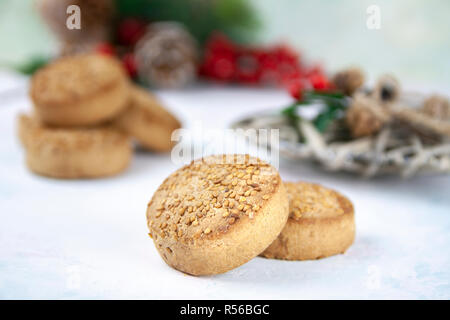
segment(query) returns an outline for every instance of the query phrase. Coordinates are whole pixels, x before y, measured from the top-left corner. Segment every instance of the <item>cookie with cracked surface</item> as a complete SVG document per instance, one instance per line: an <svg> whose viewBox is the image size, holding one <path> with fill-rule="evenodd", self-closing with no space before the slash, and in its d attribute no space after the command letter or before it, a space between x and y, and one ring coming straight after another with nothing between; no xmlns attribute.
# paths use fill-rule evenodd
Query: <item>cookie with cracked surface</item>
<svg viewBox="0 0 450 320"><path fill-rule="evenodd" d="M267 163L256 158L245 155L223 155L208 157L194 161L171 174L156 191L148 205L147 218L150 234L160 255L168 265L180 271L194 275L209 275L223 273L244 264L259 254L273 242L285 225L288 215L288 201L284 186L276 169Z"/></svg>
<svg viewBox="0 0 450 320"><path fill-rule="evenodd" d="M290 215L285 227L278 237L261 255L268 258L291 260L308 260L317 259L345 252L349 246L353 243L355 234L354 209L349 199L335 191L316 184L301 182L296 183L286 182L285 186L288 194Z"/></svg>
<svg viewBox="0 0 450 320"><path fill-rule="evenodd" d="M56 178L70 179L85 178L93 178L114 175L120 173L128 166L132 155L132 148L128 137L117 129L107 126L92 128L62 128L48 127L35 117L20 115L18 121L18 130L19 138L26 151L26 163L30 170L40 175Z"/></svg>
<svg viewBox="0 0 450 320"><path fill-rule="evenodd" d="M130 100L128 108L119 115L115 120L114 124L121 129L137 140L138 143L146 149L161 152L170 151L173 145L171 137L173 131L181 127L181 125L177 118L164 108L158 99L146 90L133 85L130 90Z"/></svg>
<svg viewBox="0 0 450 320"><path fill-rule="evenodd" d="M84 126L98 124L111 119L125 109L129 95L129 81L124 69L117 59L98 54L85 54L58 59L38 71L31 80L30 93L37 114L46 124L62 126Z"/></svg>

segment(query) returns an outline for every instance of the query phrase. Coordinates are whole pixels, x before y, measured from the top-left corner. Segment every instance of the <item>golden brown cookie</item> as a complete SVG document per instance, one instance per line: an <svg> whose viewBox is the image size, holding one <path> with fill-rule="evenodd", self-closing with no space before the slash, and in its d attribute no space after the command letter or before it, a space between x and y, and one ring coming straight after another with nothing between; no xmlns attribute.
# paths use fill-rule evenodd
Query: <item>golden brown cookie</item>
<svg viewBox="0 0 450 320"><path fill-rule="evenodd" d="M348 247L353 243L355 234L354 211L353 206L349 199L335 191L316 184L302 182L294 183L286 182L285 186L288 194L290 211L288 222L279 236L262 254L263 257L290 260L306 260L317 259L345 252Z"/></svg>
<svg viewBox="0 0 450 320"><path fill-rule="evenodd" d="M279 234L286 222L288 215L288 202L286 192L276 169L259 159L242 155L231 155L227 156L212 156L194 161L171 174L156 191L148 206L147 214L148 226L156 247L164 261L173 268L192 275L209 275L222 273L244 264L262 252Z"/></svg>
<svg viewBox="0 0 450 320"><path fill-rule="evenodd" d="M129 107L117 117L114 124L133 137L146 149L162 152L170 151L173 145L171 139L171 135L173 131L181 127L180 122L168 111L160 103L152 94L145 90L136 86L132 86L130 92L130 100Z"/></svg>
<svg viewBox="0 0 450 320"><path fill-rule="evenodd" d="M26 164L34 172L41 175L57 178L73 179L78 178L91 178L114 175L124 170L130 162L132 150L128 137L117 129L105 126L96 128L52 128L43 124L35 117L21 115L18 120L19 137L26 150Z"/></svg>
<svg viewBox="0 0 450 320"><path fill-rule="evenodd" d="M119 61L113 58L102 55L92 54L87 54L63 58L56 61L39 70L32 78L31 83L30 94L34 104L36 113L42 121L48 124L62 126L82 126L100 123L112 118L122 111L126 106L129 94L129 82L125 72Z"/></svg>

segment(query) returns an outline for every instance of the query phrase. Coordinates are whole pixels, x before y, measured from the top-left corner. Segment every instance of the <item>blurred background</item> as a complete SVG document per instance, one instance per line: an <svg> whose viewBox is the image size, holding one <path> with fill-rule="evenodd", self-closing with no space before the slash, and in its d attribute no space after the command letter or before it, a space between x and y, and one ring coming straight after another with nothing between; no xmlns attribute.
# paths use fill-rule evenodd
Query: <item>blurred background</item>
<svg viewBox="0 0 450 320"><path fill-rule="evenodd" d="M250 0L249 3L260 24L249 40L254 43L273 43L283 41L300 50L305 58L321 62L327 70L334 71L342 67L356 64L362 66L372 78L383 72L393 72L403 81L414 84L429 83L441 86L450 84L450 38L447 33L450 28L450 2L445 0L399 0L395 1L383 0L364 0L360 1L350 0L337 1L321 0L313 1L291 0ZM0 66L7 66L20 63L37 54L54 54L58 43L37 14L32 0L0 0L0 34L2 41L0 53ZM381 15L381 29L369 30L366 25L368 7L374 4L379 6Z"/></svg>

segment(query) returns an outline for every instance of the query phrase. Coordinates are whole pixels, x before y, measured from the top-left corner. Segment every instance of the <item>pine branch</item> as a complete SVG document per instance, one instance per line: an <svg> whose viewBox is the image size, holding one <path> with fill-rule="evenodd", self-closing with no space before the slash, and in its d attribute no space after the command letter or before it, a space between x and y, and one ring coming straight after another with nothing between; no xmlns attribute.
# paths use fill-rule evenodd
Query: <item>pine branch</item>
<svg viewBox="0 0 450 320"><path fill-rule="evenodd" d="M37 56L32 58L28 61L27 62L17 66L13 67L13 69L23 74L27 75L31 75L35 73L36 71L44 66L49 63L50 59L51 58L41 56Z"/></svg>
<svg viewBox="0 0 450 320"><path fill-rule="evenodd" d="M249 36L259 26L259 22L250 6L248 1L244 0L115 0L119 19L126 17L136 17L151 21L174 21L182 23L193 35L198 41L203 45L213 31L221 31L234 40L239 41L243 41L248 40Z"/></svg>
<svg viewBox="0 0 450 320"><path fill-rule="evenodd" d="M282 110L282 114L286 115L294 124L300 117L297 112L298 108L310 105L317 102L321 103L325 106L324 110L315 117L312 122L317 129L321 132L324 132L332 122L340 117L342 113L348 106L348 100L346 96L339 92L307 91L303 93L303 98Z"/></svg>

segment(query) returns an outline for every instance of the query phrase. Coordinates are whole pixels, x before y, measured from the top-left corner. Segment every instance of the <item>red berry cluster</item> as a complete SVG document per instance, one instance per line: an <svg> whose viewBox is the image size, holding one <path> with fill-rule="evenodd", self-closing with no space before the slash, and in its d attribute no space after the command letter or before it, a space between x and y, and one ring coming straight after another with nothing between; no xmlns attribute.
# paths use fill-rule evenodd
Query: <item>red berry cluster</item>
<svg viewBox="0 0 450 320"><path fill-rule="evenodd" d="M133 18L126 18L119 23L117 30L117 40L121 45L126 46L133 47L142 37L146 33L147 23L144 21L139 19Z"/></svg>
<svg viewBox="0 0 450 320"><path fill-rule="evenodd" d="M97 46L96 51L98 53L107 55L116 56L121 60L124 67L127 71L130 77L133 78L137 77L137 68L135 58L133 52L134 46L145 33L147 25L147 23L139 19L131 18L126 18L119 23L116 32L116 39L117 45L113 45L112 43L102 43Z"/></svg>
<svg viewBox="0 0 450 320"><path fill-rule="evenodd" d="M285 45L274 46L269 48L247 47L240 46L233 42L224 35L215 33L209 40L206 45L203 60L200 66L199 71L200 75L207 78L223 82L234 82L246 84L261 85L274 85L281 86L287 89L294 98L301 99L301 94L304 89L327 90L331 89L331 84L322 69L318 66L310 68L303 66L299 55L296 51Z"/></svg>

